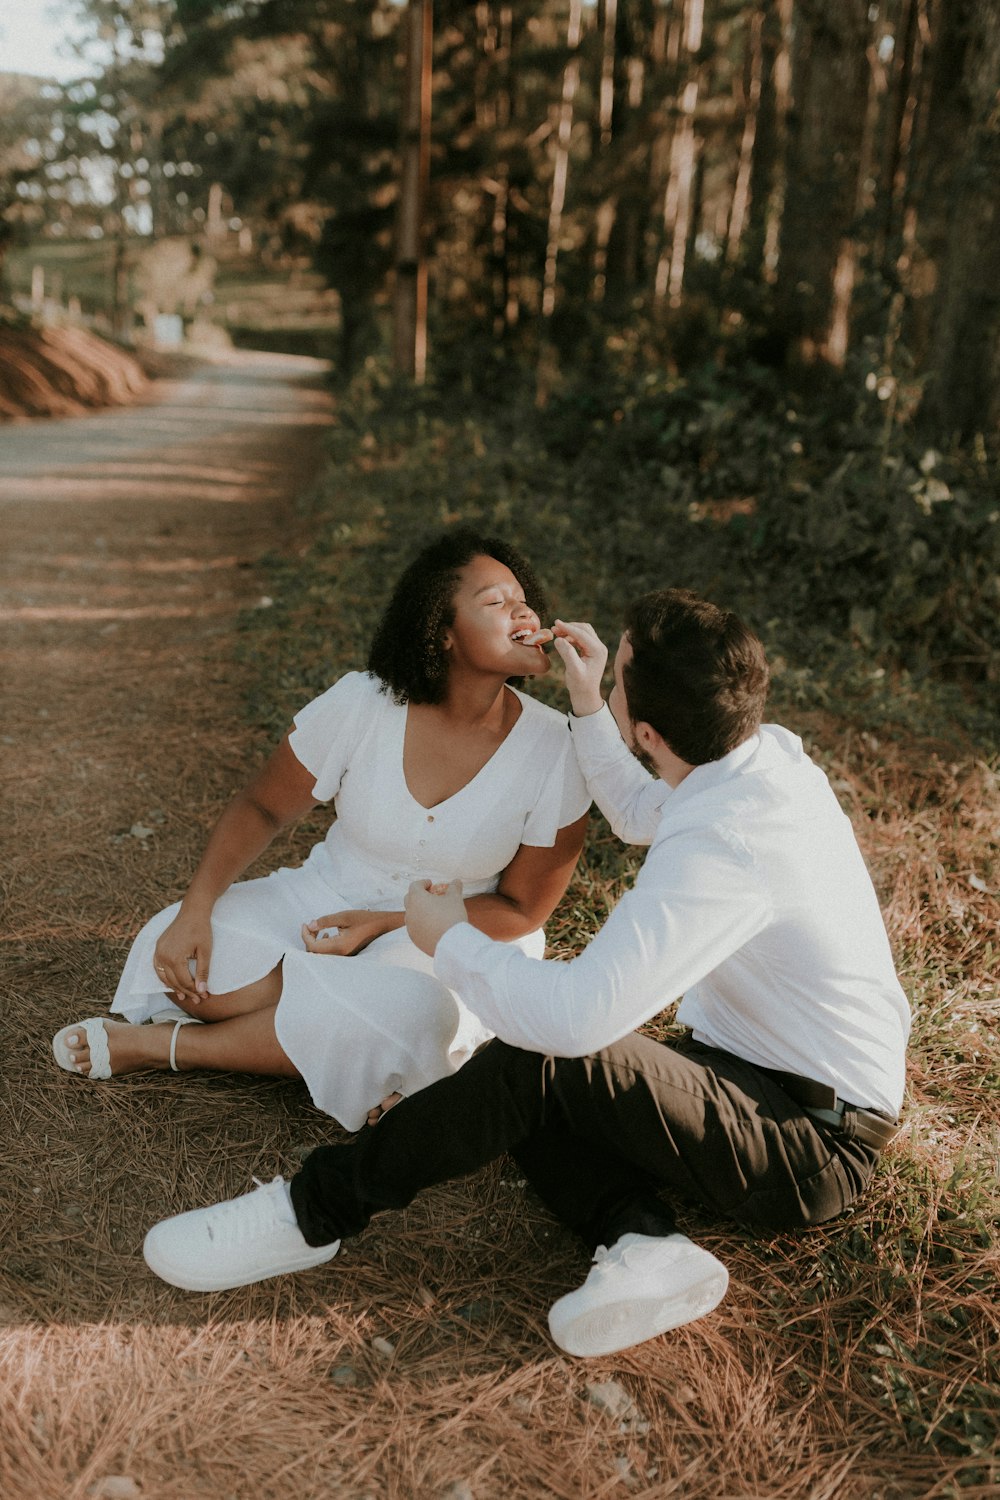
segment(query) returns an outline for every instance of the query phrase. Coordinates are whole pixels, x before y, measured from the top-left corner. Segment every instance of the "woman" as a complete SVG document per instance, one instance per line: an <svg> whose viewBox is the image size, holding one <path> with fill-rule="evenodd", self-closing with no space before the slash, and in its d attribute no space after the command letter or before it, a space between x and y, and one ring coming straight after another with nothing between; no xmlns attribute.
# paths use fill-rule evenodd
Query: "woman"
<svg viewBox="0 0 1000 1500"><path fill-rule="evenodd" d="M411 879L464 880L471 920L484 932L542 956L544 923L562 897L581 849L589 803L563 716L519 692L513 683L548 671L540 622L545 602L528 564L503 542L461 529L429 545L403 574L372 642L367 673L350 673L305 708L261 772L224 810L183 900L151 920L135 940L111 1009L134 1023L163 1018L173 1024L140 1027L94 1018L63 1028L52 1043L60 1066L96 1080L142 1068L217 1069L304 1078L316 1105L354 1131L395 1095L413 1092L460 1066L490 1033L433 975L432 965L405 934L402 899ZM299 868L234 885L282 828L331 798L338 816Z"/></svg>

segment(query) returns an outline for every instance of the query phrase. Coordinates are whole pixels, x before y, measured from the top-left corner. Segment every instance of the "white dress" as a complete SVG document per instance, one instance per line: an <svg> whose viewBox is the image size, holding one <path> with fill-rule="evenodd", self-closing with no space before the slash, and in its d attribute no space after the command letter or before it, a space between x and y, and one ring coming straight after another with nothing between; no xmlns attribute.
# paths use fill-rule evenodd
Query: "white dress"
<svg viewBox="0 0 1000 1500"><path fill-rule="evenodd" d="M335 802L336 820L302 865L234 885L218 899L212 913L213 948L208 979L210 993L225 994L260 979L282 962L283 990L275 1020L278 1042L303 1077L315 1104L350 1130L360 1129L370 1109L393 1090L409 1095L459 1067L491 1033L434 975L432 963L400 929L379 937L357 956L314 955L303 948L302 923L342 909L400 910L412 879L462 880L466 896L493 891L521 844L552 847L559 829L579 819L590 803L577 765L565 716L518 691L522 713L493 757L462 790L430 809L413 799L402 772L406 713L370 674L350 672L295 717L290 744L297 759L315 776L314 797ZM155 916L137 936L110 1009L137 1024L168 1004L152 965L156 940L180 909L178 903ZM540 930L517 941L528 955L543 956L545 934Z"/></svg>

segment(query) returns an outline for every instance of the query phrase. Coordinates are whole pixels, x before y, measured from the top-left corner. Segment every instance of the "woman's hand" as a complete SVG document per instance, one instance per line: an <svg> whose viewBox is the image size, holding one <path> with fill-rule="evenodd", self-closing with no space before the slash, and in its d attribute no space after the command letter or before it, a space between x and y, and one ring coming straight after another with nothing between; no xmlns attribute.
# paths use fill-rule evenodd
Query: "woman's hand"
<svg viewBox="0 0 1000 1500"><path fill-rule="evenodd" d="M596 712L603 707L601 684L608 657L608 649L599 638L592 625L581 622L568 623L557 619L553 626L555 649L564 663L566 684L570 694L573 713L580 718Z"/></svg>
<svg viewBox="0 0 1000 1500"><path fill-rule="evenodd" d="M326 915L303 925L301 932L306 949L311 953L351 956L360 952L379 936L403 926L403 912L374 912L367 910L349 910Z"/></svg>
<svg viewBox="0 0 1000 1500"><path fill-rule="evenodd" d="M212 931L210 917L190 914L182 909L159 937L154 951L154 967L158 977L166 989L195 1004L208 997L208 977L212 948Z"/></svg>

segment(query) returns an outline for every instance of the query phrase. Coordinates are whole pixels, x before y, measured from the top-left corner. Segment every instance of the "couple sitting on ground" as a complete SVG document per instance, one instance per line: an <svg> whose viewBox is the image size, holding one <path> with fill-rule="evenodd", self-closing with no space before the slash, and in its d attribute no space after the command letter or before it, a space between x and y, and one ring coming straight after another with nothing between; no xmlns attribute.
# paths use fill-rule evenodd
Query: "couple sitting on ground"
<svg viewBox="0 0 1000 1500"><path fill-rule="evenodd" d="M546 1206L590 1247L596 1262L582 1286L556 1302L548 1318L555 1343L574 1355L599 1355L628 1347L709 1312L727 1289L726 1267L676 1230L673 1202L692 1201L755 1229L786 1230L821 1222L843 1212L870 1180L880 1151L896 1134L909 1018L873 889L851 829L825 777L789 731L761 723L769 673L761 643L736 616L679 589L647 593L628 609L607 706L600 691L608 653L589 624L541 626L545 606L529 568L500 542L461 531L432 544L404 574L375 638L366 675L350 674L304 710L266 768L223 815L183 903L154 919L135 942L113 1008L137 1022L168 1010L172 1026L135 1028L93 1018L60 1031L54 1047L63 1066L95 1078L142 1067L225 1068L304 1077L319 1108L361 1133L349 1144L315 1149L299 1172L228 1202L169 1218L148 1231L143 1254L161 1278L192 1291L218 1290L325 1263L380 1210L405 1206L424 1187L470 1173L508 1151ZM591 795L622 839L650 847L635 883L585 950L572 961L544 960L540 927L563 894L579 851ZM283 824L332 796L338 821L302 867L228 888ZM570 689L571 724L507 684L546 671L551 636ZM679 996L688 1036L665 1044L635 1031Z"/></svg>

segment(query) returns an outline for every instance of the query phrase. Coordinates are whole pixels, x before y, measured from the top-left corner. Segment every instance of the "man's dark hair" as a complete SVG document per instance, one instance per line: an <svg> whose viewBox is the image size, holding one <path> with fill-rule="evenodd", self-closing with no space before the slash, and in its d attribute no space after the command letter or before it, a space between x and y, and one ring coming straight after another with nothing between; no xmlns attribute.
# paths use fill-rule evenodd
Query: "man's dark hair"
<svg viewBox="0 0 1000 1500"><path fill-rule="evenodd" d="M442 638L454 620L454 600L461 570L479 556L494 558L512 572L523 589L528 604L543 621L548 615L548 603L531 567L519 553L499 538L482 535L467 527L449 531L425 547L402 574L372 639L367 669L378 677L397 703L440 703L445 695L449 666ZM523 681L520 676L507 679L515 685Z"/></svg>
<svg viewBox="0 0 1000 1500"><path fill-rule="evenodd" d="M626 612L625 629L633 654L622 675L629 716L633 723L645 722L655 729L674 753L689 764L698 765L718 760L756 733L761 722L768 689L769 671L762 643L734 612L722 609L687 590L670 589L651 592L634 601Z"/></svg>

